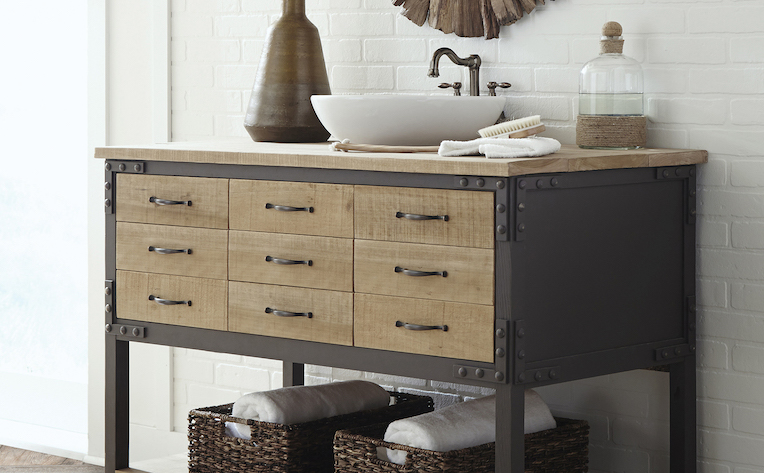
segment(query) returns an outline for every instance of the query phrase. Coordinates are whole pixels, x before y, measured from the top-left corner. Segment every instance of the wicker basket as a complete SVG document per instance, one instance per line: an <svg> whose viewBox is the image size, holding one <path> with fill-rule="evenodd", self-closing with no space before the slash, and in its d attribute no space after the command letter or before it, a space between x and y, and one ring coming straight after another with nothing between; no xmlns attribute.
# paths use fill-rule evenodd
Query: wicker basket
<svg viewBox="0 0 764 473"><path fill-rule="evenodd" d="M437 452L386 442L382 439L389 422L353 429L338 431L334 439L335 473L412 473L447 472L494 473L495 443L446 452ZM589 426L587 421L556 418L557 428L525 435L525 473L588 472L588 436ZM377 458L377 447L389 448L408 452L405 465L394 464Z"/></svg>
<svg viewBox="0 0 764 473"><path fill-rule="evenodd" d="M286 425L254 421L231 416L232 404L196 409L189 412L189 473L302 472L308 473L333 472L332 442L335 431L376 423L387 422L428 412L433 410L433 402L430 397L401 393L390 393L396 401L390 406L303 423ZM252 434L251 441L225 435L225 422L231 422L250 425Z"/></svg>

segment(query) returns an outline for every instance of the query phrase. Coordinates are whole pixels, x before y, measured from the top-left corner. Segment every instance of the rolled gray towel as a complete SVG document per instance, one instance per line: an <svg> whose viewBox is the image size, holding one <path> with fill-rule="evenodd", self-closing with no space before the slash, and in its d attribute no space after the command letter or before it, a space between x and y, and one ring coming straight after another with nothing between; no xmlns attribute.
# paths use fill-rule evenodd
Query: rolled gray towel
<svg viewBox="0 0 764 473"><path fill-rule="evenodd" d="M311 386L294 386L269 391L249 393L238 399L233 406L231 414L235 417L279 424L296 424L360 411L388 406L390 402L390 394L378 385L367 381L355 380ZM227 427L233 427L231 433L237 437L249 439L251 435L250 427L244 424L228 423Z"/></svg>
<svg viewBox="0 0 764 473"><path fill-rule="evenodd" d="M458 403L433 412L394 421L389 424L384 437L385 441L438 452L443 452L476 446L488 443L495 442L495 396L488 396L480 399ZM525 391L525 434L556 428L556 423L548 407L539 394L530 389ZM405 464L406 451L379 448L378 455L384 460L387 455L387 460L401 465Z"/></svg>

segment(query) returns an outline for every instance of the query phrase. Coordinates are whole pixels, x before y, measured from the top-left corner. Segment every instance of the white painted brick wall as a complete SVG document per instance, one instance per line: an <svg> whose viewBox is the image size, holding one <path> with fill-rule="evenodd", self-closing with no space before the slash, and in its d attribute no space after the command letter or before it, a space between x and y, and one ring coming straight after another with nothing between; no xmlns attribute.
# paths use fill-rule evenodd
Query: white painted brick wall
<svg viewBox="0 0 764 473"><path fill-rule="evenodd" d="M508 115L518 117L540 113L552 136L566 143L574 142L578 73L583 63L597 55L600 26L607 20L621 21L625 32L625 53L641 62L645 71L650 146L708 149L710 161L699 170L698 268L697 295L699 305L698 386L699 471L706 473L764 473L764 238L764 0L562 0L547 3L516 24L503 29L499 40L460 38L417 26L400 16L389 0L308 0L307 13L320 32L333 93L384 93L445 94L436 87L439 82L468 81L465 71L443 60L441 78L426 78L428 58L437 47L449 46L462 56L477 53L483 58L481 89L488 80L512 82L513 88L499 93L509 97ZM280 16L279 2L260 0L172 0L173 139L178 140L210 140L247 135L241 124L264 43L264 30ZM590 472L668 472L668 375L658 372L636 371L546 387L538 390L558 415L588 419L591 425ZM187 409L230 401L243 392L281 387L280 362L174 349L175 430L184 431ZM432 393L440 405L489 394L491 390L448 383L313 366L308 366L308 384L340 379L368 379L394 390Z"/></svg>

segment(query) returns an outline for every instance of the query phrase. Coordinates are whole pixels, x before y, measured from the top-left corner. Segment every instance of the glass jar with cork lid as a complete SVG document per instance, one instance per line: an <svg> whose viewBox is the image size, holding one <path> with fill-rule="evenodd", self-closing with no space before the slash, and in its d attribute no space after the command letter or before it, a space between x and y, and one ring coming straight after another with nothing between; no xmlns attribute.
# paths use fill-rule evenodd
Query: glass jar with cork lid
<svg viewBox="0 0 764 473"><path fill-rule="evenodd" d="M600 43L600 55L585 64L580 73L579 94L579 114L577 118L576 141L580 148L601 149L632 149L644 147L646 143L646 120L643 101L644 83L642 68L638 62L622 53L623 49L622 26L616 22L606 22L602 29L602 37Z"/></svg>

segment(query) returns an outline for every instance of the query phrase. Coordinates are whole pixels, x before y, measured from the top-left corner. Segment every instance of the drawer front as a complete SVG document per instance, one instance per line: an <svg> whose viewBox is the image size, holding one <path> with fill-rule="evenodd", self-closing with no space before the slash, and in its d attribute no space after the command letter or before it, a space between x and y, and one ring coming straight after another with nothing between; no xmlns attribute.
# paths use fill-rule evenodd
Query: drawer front
<svg viewBox="0 0 764 473"><path fill-rule="evenodd" d="M353 186L346 185L245 180L233 180L230 184L230 228L240 230L353 238Z"/></svg>
<svg viewBox="0 0 764 473"><path fill-rule="evenodd" d="M353 292L353 241L349 239L312 236L240 231L231 230L229 236L229 277L232 280Z"/></svg>
<svg viewBox="0 0 764 473"><path fill-rule="evenodd" d="M126 270L218 279L227 279L227 231L223 230L118 222L116 232L116 268ZM174 252L182 249L185 253Z"/></svg>
<svg viewBox="0 0 764 473"><path fill-rule="evenodd" d="M392 241L486 248L494 248L494 213L493 192L365 186L356 186L354 199L355 213L355 237L359 239Z"/></svg>
<svg viewBox="0 0 764 473"><path fill-rule="evenodd" d="M364 294L355 294L354 340L356 346L378 349L488 362L493 362L493 343L494 311L492 306ZM429 326L447 326L447 332L439 329L427 330L408 330L396 322Z"/></svg>
<svg viewBox="0 0 764 473"><path fill-rule="evenodd" d="M117 314L119 318L218 330L227 330L227 281L124 271L117 271ZM190 304L175 304L165 305L161 303L166 301L190 301Z"/></svg>
<svg viewBox="0 0 764 473"><path fill-rule="evenodd" d="M119 173L117 177L116 200L116 220L123 221L224 229L228 229L228 180L224 179L126 174ZM178 205L173 202L183 202Z"/></svg>
<svg viewBox="0 0 764 473"><path fill-rule="evenodd" d="M354 265L355 285L356 292L410 297L490 305L494 304L494 259L493 250L489 249L431 245L364 240L356 240Z"/></svg>
<svg viewBox="0 0 764 473"><path fill-rule="evenodd" d="M231 280L229 291L229 323L228 327L230 331L345 345L353 345L353 293L236 282ZM303 316L288 316L288 313L297 314L311 313L311 317ZM279 311L287 312L279 316Z"/></svg>

